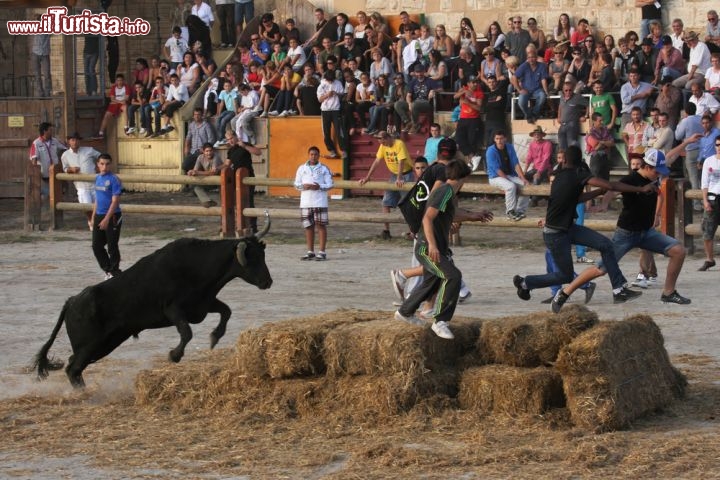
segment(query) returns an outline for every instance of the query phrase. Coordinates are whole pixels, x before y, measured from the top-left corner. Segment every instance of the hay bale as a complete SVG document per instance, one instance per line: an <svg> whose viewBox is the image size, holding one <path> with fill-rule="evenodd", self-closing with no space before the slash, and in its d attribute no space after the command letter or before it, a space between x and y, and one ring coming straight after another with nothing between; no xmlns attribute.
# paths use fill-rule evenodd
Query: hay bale
<svg viewBox="0 0 720 480"><path fill-rule="evenodd" d="M427 370L433 371L456 365L460 358L473 350L480 332L480 320L452 320L450 327L456 338L450 342L439 338L428 328L415 327L390 319L342 325L329 332L325 338L323 354L328 375L367 375L423 372Z"/></svg>
<svg viewBox="0 0 720 480"><path fill-rule="evenodd" d="M569 305L558 314L550 312L540 312L518 317L508 317L484 321L477 345L477 349L484 363L496 363L520 367L534 367L553 364L561 348L582 332L598 324L597 314L580 305Z"/></svg>
<svg viewBox="0 0 720 480"><path fill-rule="evenodd" d="M501 365L487 365L464 370L459 383L458 401L461 408L478 412L482 414L501 413L512 416L526 414L541 415L551 408L565 407L561 375L554 368L540 367L531 369Z"/></svg>
<svg viewBox="0 0 720 480"><path fill-rule="evenodd" d="M613 430L627 427L635 419L664 407L675 399L683 396L687 382L683 375L671 365L660 329L649 316L637 315L622 321L602 322L594 328L581 334L560 351L556 366L563 377L564 388L572 420L575 424L601 431Z"/></svg>
<svg viewBox="0 0 720 480"><path fill-rule="evenodd" d="M184 413L205 411L220 412L224 411L241 412L246 415L269 417L277 419L298 418L347 418L371 423L407 412L426 401L440 397L448 398L457 396L457 374L453 369L434 372L423 372L334 377L306 377L278 379L238 376L229 362L220 365L201 359L187 362L183 365L169 364L156 369L140 372L136 379L135 404L141 407Z"/></svg>
<svg viewBox="0 0 720 480"><path fill-rule="evenodd" d="M242 332L237 341L236 367L239 374L257 377L286 378L324 374L326 368L322 356L322 348L326 334L341 325L368 321L388 316L386 312L367 312L351 310L338 310L324 315L294 319L282 322L266 324L259 328Z"/></svg>

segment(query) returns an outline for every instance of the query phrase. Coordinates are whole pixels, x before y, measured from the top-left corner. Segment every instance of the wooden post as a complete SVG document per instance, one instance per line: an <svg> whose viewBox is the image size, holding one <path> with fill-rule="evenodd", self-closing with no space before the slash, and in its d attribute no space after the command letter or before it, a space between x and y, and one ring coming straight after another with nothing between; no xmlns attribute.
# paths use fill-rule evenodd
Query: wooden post
<svg viewBox="0 0 720 480"><path fill-rule="evenodd" d="M25 169L24 182L24 227L26 231L31 231L40 228L42 199L41 198L41 183L42 185L41 169L39 165L36 165L29 161L26 161L27 168Z"/></svg>
<svg viewBox="0 0 720 480"><path fill-rule="evenodd" d="M223 238L227 238L230 232L235 230L234 224L233 205L234 187L233 189L234 177L229 168L222 169L220 174L221 178L220 191L221 221L221 235Z"/></svg>
<svg viewBox="0 0 720 480"><path fill-rule="evenodd" d="M679 240L688 254L694 254L694 243L692 235L688 234L686 230L686 226L692 223L693 211L692 200L686 198L686 193L690 185L685 179L679 179L677 182L677 203L678 223L677 227L679 231Z"/></svg>
<svg viewBox="0 0 720 480"><path fill-rule="evenodd" d="M663 205L661 211L661 219L660 230L665 234L672 237L675 237L675 220L676 196L675 179L667 178L661 182L661 194L663 198Z"/></svg>
<svg viewBox="0 0 720 480"><path fill-rule="evenodd" d="M62 227L64 218L63 211L57 209L56 207L58 203L63 201L63 190L61 181L56 178L56 173L62 173L62 168L61 164L55 164L50 166L49 177L49 204L50 224L49 229L54 230Z"/></svg>
<svg viewBox="0 0 720 480"><path fill-rule="evenodd" d="M244 215L243 210L250 205L250 187L244 183L244 179L248 177L250 171L244 167L237 169L235 180L236 204L235 220L236 236L238 237L249 236L253 234L250 223L249 218Z"/></svg>

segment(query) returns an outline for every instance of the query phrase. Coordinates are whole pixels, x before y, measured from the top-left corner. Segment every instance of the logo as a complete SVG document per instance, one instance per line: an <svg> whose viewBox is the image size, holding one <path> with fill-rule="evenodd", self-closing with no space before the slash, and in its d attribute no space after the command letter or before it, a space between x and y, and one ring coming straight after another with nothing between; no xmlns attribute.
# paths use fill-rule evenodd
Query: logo
<svg viewBox="0 0 720 480"><path fill-rule="evenodd" d="M115 36L127 35L131 36L140 35L147 35L151 29L150 23L142 19L136 19L132 20L126 17L121 18L103 13L96 14L87 8L77 15L68 15L67 7L49 7L45 14L40 15L38 20L8 21L7 26L8 32L12 35L92 35Z"/></svg>

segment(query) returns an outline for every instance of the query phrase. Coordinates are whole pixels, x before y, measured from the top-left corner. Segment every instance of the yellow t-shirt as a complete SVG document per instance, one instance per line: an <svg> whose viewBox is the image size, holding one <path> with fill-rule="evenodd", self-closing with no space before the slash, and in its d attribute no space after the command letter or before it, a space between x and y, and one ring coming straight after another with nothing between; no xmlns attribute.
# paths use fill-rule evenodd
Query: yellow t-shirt
<svg viewBox="0 0 720 480"><path fill-rule="evenodd" d="M402 140L396 139L391 147L386 147L382 143L377 153L376 158L381 158L385 160L386 165L390 172L397 175L405 172L412 171L413 167L413 163L408 152L405 144Z"/></svg>

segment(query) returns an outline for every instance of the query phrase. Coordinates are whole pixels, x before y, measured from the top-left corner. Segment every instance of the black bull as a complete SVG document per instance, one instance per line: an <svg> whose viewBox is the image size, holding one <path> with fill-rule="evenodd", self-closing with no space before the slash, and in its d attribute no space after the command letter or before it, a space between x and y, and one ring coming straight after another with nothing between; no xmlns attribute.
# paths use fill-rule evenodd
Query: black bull
<svg viewBox="0 0 720 480"><path fill-rule="evenodd" d="M87 365L102 359L130 337L144 330L175 326L180 334L180 343L168 353L170 360L178 363L184 354L185 347L192 337L190 325L202 322L209 312L220 313L220 322L210 335L212 349L225 333L231 310L226 304L217 299L217 294L231 280L238 277L261 289L271 288L272 280L265 261L265 244L259 240L270 227L269 218L262 232L250 238L222 240L179 239L139 260L136 264L117 276L96 285L85 288L81 293L68 299L63 308L50 338L34 358L39 378L46 378L49 369L62 367L51 363L46 357L64 321L73 352L65 369L72 386L84 387L82 373Z"/></svg>

